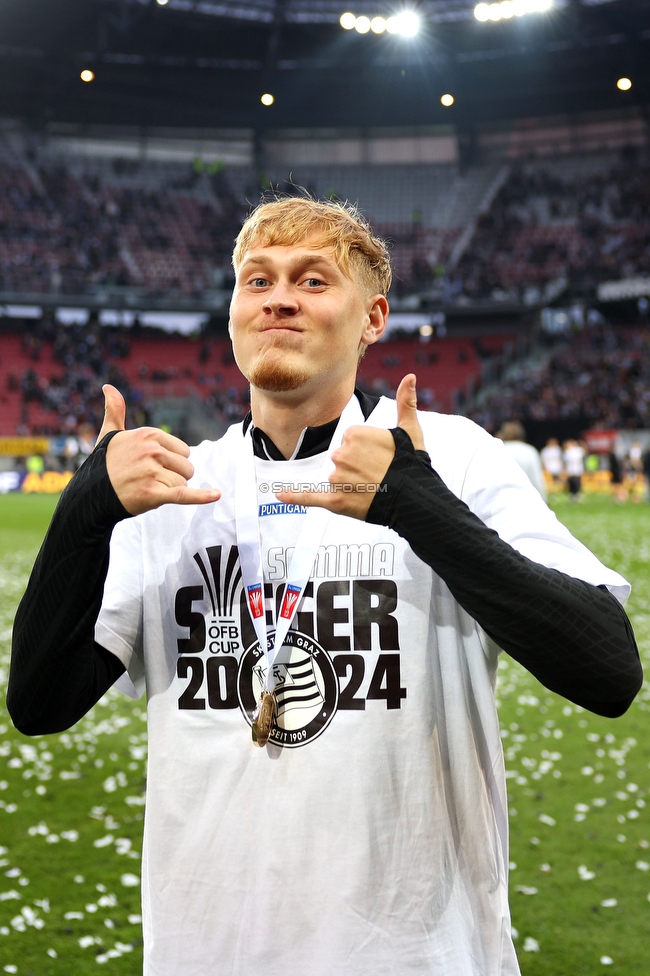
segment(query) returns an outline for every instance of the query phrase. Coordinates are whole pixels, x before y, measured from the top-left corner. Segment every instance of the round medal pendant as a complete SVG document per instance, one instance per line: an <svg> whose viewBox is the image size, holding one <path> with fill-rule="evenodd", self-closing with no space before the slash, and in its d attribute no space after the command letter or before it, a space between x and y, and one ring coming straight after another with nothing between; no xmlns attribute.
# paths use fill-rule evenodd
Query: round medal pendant
<svg viewBox="0 0 650 976"><path fill-rule="evenodd" d="M252 735L253 743L259 747L263 747L267 744L270 734L276 710L276 705L275 694L272 692L263 691L253 716L252 729Z"/></svg>

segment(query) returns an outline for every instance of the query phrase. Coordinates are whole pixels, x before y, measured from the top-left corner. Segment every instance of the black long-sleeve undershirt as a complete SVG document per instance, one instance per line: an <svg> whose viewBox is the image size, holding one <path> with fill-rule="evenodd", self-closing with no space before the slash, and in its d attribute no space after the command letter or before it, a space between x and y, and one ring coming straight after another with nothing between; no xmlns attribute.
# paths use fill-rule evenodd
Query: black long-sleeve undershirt
<svg viewBox="0 0 650 976"><path fill-rule="evenodd" d="M62 494L33 569L27 588L16 613L13 632L12 654L7 694L7 707L16 727L25 734L32 735L56 732L69 728L91 708L126 669L117 657L94 641L94 627L100 610L109 560L109 543L114 526L129 514L122 506L111 484L106 467L106 448L113 434L108 434L74 476Z"/></svg>
<svg viewBox="0 0 650 976"><path fill-rule="evenodd" d="M523 664L548 687L591 710L607 716L618 716L629 706L641 683L641 669L632 631L624 611L608 591L543 567L516 552L475 516L441 481L424 452L414 452L408 436L398 429L394 433L397 451L385 479L386 491L376 495L366 520L392 527L407 540L416 554L443 578L458 601L502 648ZM14 724L27 735L60 731L71 726L95 703L125 670L119 659L94 641L94 626L99 613L107 571L110 536L116 523L127 516L109 480L105 459L108 435L72 479L60 500L16 616L7 702Z"/></svg>
<svg viewBox="0 0 650 976"><path fill-rule="evenodd" d="M385 479L386 491L375 495L366 520L393 528L407 541L415 553L444 580L457 601L483 628L491 638L551 690L596 713L611 717L620 716L630 705L641 686L643 676L633 631L624 609L606 587L596 586L539 564L517 552L471 512L467 505L451 492L431 466L429 455L422 451L415 451L408 435L397 427L393 432L397 451Z"/></svg>

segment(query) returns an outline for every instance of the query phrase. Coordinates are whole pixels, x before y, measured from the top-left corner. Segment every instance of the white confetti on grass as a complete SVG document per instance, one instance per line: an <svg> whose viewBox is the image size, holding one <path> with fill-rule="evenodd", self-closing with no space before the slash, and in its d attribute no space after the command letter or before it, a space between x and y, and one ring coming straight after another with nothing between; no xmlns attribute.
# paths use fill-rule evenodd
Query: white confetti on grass
<svg viewBox="0 0 650 976"><path fill-rule="evenodd" d="M549 826L556 826L556 820L552 817L543 813L538 816L539 821Z"/></svg>
<svg viewBox="0 0 650 976"><path fill-rule="evenodd" d="M523 947L523 951L528 952L540 952L540 946L539 942L535 939L529 936L525 938Z"/></svg>
<svg viewBox="0 0 650 976"><path fill-rule="evenodd" d="M638 860L635 864L635 866L638 870L645 871L643 872L650 870L650 863L642 860Z"/></svg>
<svg viewBox="0 0 650 976"><path fill-rule="evenodd" d="M93 846L97 848L102 848L108 846L114 842L114 837L111 833L107 835L98 839L93 842Z"/></svg>
<svg viewBox="0 0 650 976"><path fill-rule="evenodd" d="M583 880L591 880L596 877L595 872L591 871L584 865L580 865L577 870L579 877Z"/></svg>
<svg viewBox="0 0 650 976"><path fill-rule="evenodd" d="M600 958L600 963L604 965L612 965L614 960L610 957L605 955Z"/></svg>
<svg viewBox="0 0 650 976"><path fill-rule="evenodd" d="M608 899L604 899L601 903L601 907L607 908L612 907L616 907L618 903L616 898L610 898Z"/></svg>
<svg viewBox="0 0 650 976"><path fill-rule="evenodd" d="M123 886L128 887L135 887L140 885L140 878L136 875L132 873L126 873L122 874L120 879Z"/></svg>
<svg viewBox="0 0 650 976"><path fill-rule="evenodd" d="M535 895L538 893L538 889L536 887L521 885L517 885L514 889L518 892L525 895Z"/></svg>

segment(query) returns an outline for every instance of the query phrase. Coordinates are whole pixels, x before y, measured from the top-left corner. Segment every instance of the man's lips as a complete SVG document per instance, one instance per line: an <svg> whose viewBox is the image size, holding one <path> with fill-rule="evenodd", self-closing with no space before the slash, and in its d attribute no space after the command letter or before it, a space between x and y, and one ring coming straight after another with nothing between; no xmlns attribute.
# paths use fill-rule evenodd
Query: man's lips
<svg viewBox="0 0 650 976"><path fill-rule="evenodd" d="M278 323L276 324L263 326L259 331L260 333L273 332L292 332L300 335L304 330L292 325L287 325Z"/></svg>

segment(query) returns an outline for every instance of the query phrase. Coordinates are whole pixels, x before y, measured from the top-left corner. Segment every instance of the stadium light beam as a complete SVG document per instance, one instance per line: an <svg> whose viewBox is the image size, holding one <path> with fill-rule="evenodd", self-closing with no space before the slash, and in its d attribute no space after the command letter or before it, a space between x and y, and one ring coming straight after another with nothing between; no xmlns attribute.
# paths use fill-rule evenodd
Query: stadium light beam
<svg viewBox="0 0 650 976"><path fill-rule="evenodd" d="M370 29L371 21L367 16L363 15L355 18L355 27L356 31L362 34L368 33Z"/></svg>
<svg viewBox="0 0 650 976"><path fill-rule="evenodd" d="M451 107L455 101L454 96L449 93L446 93L441 96L440 100L441 104L445 107Z"/></svg>
<svg viewBox="0 0 650 976"><path fill-rule="evenodd" d="M617 80L616 84L618 89L622 91L629 91L632 86L632 81L626 77L622 77Z"/></svg>
<svg viewBox="0 0 650 976"><path fill-rule="evenodd" d="M341 15L340 20L340 25L343 29L348 30L352 30L355 28L356 18L355 14L350 12L346 12Z"/></svg>
<svg viewBox="0 0 650 976"><path fill-rule="evenodd" d="M273 94L269 93L263 93L260 98L261 103L265 106L268 107L274 104L275 99Z"/></svg>
<svg viewBox="0 0 650 976"><path fill-rule="evenodd" d="M80 78L83 82L88 83L92 82L95 78L95 75L93 71L89 69L83 69L80 74Z"/></svg>
<svg viewBox="0 0 650 976"><path fill-rule="evenodd" d="M156 0L157 3L162 6L166 5L169 1L170 0Z"/></svg>
<svg viewBox="0 0 650 976"><path fill-rule="evenodd" d="M371 30L375 33L378 34L382 33L386 31L386 18L379 16L372 18L370 25Z"/></svg>

